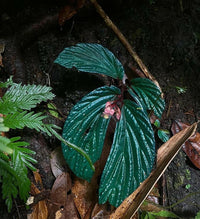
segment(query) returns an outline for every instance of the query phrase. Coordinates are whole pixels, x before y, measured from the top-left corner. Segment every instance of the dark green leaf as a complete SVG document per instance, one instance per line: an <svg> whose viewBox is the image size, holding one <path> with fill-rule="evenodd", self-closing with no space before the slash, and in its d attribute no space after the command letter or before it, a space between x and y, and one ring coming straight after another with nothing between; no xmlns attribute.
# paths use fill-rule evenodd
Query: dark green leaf
<svg viewBox="0 0 200 219"><path fill-rule="evenodd" d="M108 200L112 205L116 206L120 205L122 201L136 189L143 180L147 178L150 173L153 166L155 155L155 146L154 133L151 126L150 122L147 116L145 111L138 106L135 102L128 100L124 100L124 105L121 110L121 120L117 123L112 147L111 146L111 151L104 169L101 179L99 193L99 199L100 203L104 203Z"/></svg>
<svg viewBox="0 0 200 219"><path fill-rule="evenodd" d="M90 157L93 163L97 161L100 157L102 149L104 142L105 136L110 119L106 119L102 116L105 106L106 102L113 100L116 96L120 94L120 90L113 86L109 87L105 86L97 89L93 91L87 95L79 102L74 106L69 115L65 123L63 131L63 138L72 143L76 145L85 151ZM66 160L72 170L76 175L89 181L93 174L93 172L89 164L85 158L81 154L64 144L62 144L63 153Z"/></svg>
<svg viewBox="0 0 200 219"><path fill-rule="evenodd" d="M167 130L159 129L158 132L158 136L161 140L163 142L167 142L169 139L169 131Z"/></svg>
<svg viewBox="0 0 200 219"><path fill-rule="evenodd" d="M79 70L84 72L95 73L103 74L117 79L122 79L124 75L124 71L123 67L117 58L109 50L98 44L81 43L74 46L67 48L64 49L59 55L55 62L67 68L70 68L75 67Z"/></svg>
<svg viewBox="0 0 200 219"><path fill-rule="evenodd" d="M156 116L161 117L165 107L165 103L163 99L161 97L161 92L159 88L151 81L149 79L143 78L136 78L131 81L132 85L132 88L136 93L139 96L140 100L145 108L148 110L152 110Z"/></svg>

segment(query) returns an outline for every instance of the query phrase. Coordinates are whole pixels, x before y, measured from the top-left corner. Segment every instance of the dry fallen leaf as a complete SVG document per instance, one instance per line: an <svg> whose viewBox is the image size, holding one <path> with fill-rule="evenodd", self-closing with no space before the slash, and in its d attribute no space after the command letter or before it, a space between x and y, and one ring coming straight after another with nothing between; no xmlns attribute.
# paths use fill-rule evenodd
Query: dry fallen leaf
<svg viewBox="0 0 200 219"><path fill-rule="evenodd" d="M86 181L76 177L74 181L74 184L72 188L72 192L74 196L74 202L79 213L82 219L83 218L87 215L85 214L90 214L97 200L96 197L97 196L93 186L92 184Z"/></svg>
<svg viewBox="0 0 200 219"><path fill-rule="evenodd" d="M33 172L34 176L34 178L37 185L38 183L38 187L40 187L40 189L43 189L43 185L41 177L39 173L39 171L35 171Z"/></svg>
<svg viewBox="0 0 200 219"><path fill-rule="evenodd" d="M194 124L190 126L173 136L165 143L158 149L157 158L157 163L156 167L152 172L148 178L144 181L141 184L130 196L126 198L123 202L110 217L110 219L129 219L133 217L142 203L151 191L154 186L166 169L170 163L176 155L180 149L182 145L189 137L193 135L196 130L197 126L197 123L194 123Z"/></svg>
<svg viewBox="0 0 200 219"><path fill-rule="evenodd" d="M27 215L27 218L30 219L47 219L48 217L48 211L47 207L46 202L47 201L44 200L40 201L32 207L33 210L31 214ZM34 177L36 182L41 188L42 190L43 188L41 177L39 173L40 172L34 172ZM31 192L30 190L31 195L35 196L41 193L40 192L40 191L32 182L31 187Z"/></svg>
<svg viewBox="0 0 200 219"><path fill-rule="evenodd" d="M73 197L71 193L71 179L68 173L63 173L57 177L52 188L49 202L48 206L49 214L48 219L66 219L68 218L73 219L77 219L79 218L73 201Z"/></svg>
<svg viewBox="0 0 200 219"><path fill-rule="evenodd" d="M63 173L65 169L64 167L66 166L66 162L63 156L61 147L57 147L56 149L52 151L50 159L51 167L52 172L53 174L56 178Z"/></svg>
<svg viewBox="0 0 200 219"><path fill-rule="evenodd" d="M191 161L196 167L200 169L200 133L197 132L187 140L183 145L183 150L187 155ZM188 127L190 125L181 122L179 121L174 121L171 129L173 134L175 134Z"/></svg>
<svg viewBox="0 0 200 219"><path fill-rule="evenodd" d="M110 209L108 212L108 208L109 209L107 205L109 204L107 204L99 205L97 202L93 209L91 216L92 219L109 219L109 215L111 214Z"/></svg>

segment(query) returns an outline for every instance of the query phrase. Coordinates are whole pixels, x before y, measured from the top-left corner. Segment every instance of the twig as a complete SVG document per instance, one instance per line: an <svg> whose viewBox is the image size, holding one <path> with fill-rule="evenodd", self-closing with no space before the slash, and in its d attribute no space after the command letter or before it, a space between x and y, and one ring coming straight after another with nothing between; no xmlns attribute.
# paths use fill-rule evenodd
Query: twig
<svg viewBox="0 0 200 219"><path fill-rule="evenodd" d="M15 199L14 200L14 201L16 208L18 216L19 219L21 218L20 213L18 207L18 206Z"/></svg>
<svg viewBox="0 0 200 219"><path fill-rule="evenodd" d="M168 118L171 110L172 104L172 99L170 99L168 108L166 117Z"/></svg>
<svg viewBox="0 0 200 219"><path fill-rule="evenodd" d="M107 25L113 30L130 54L140 67L143 72L144 72L145 76L151 80L159 87L160 87L158 83L155 79L150 73L147 68L139 57L135 51L133 51L132 47L128 41L122 33L118 28L112 21L105 12L102 8L98 3L96 0L90 0L93 4L95 7L97 11L101 16L104 20Z"/></svg>

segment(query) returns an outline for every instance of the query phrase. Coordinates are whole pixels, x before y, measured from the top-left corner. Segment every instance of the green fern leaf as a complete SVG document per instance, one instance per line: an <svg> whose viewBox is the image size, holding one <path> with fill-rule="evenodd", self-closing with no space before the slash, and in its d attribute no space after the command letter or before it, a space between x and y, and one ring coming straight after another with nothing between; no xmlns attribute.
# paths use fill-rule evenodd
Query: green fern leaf
<svg viewBox="0 0 200 219"><path fill-rule="evenodd" d="M23 153L22 153L18 150L14 150L14 152L11 157L12 161L13 168L18 175L18 176L20 180L17 184L17 185L19 189L19 194L20 198L24 200L25 201L27 200L28 194L30 190L30 181L27 175L27 169L25 163L24 164L22 157L23 159ZM35 167L34 170L36 170Z"/></svg>
<svg viewBox="0 0 200 219"><path fill-rule="evenodd" d="M29 162L36 163L38 162L28 154L35 154L35 152L29 149L28 149L24 147L29 145L29 143L21 141L17 141L20 140L20 137L15 137L10 139L10 143L8 145L13 151L12 158L12 162L15 163L15 157L15 156L19 156L18 158L24 166L25 168L26 166L28 167L32 170L34 171L37 169ZM13 164L15 165L17 164Z"/></svg>
<svg viewBox="0 0 200 219"><path fill-rule="evenodd" d="M19 128L17 129L22 129L25 127L27 127L31 129L37 129L35 130L40 131L44 128L42 128L43 124L42 120L45 118L46 118L46 116L42 116L42 113L37 113L24 111L22 112L16 112L12 114L9 114L5 117L4 122L5 126L9 127L10 128L14 129Z"/></svg>
<svg viewBox="0 0 200 219"><path fill-rule="evenodd" d="M16 198L18 194L17 183L17 181L15 177L9 173L10 172L5 171L1 168L1 171L0 171L3 176L2 179L2 198L5 199L5 202L8 208L9 213L12 207L12 202L13 198ZM0 163L0 168L1 166L1 164Z"/></svg>
<svg viewBox="0 0 200 219"><path fill-rule="evenodd" d="M15 83L13 82L12 78L14 77L12 76L9 78L8 78L6 82L0 82L0 88L7 88Z"/></svg>
<svg viewBox="0 0 200 219"><path fill-rule="evenodd" d="M30 190L30 181L27 175L27 167L34 171L36 168L31 164L38 162L33 158L30 155L35 154L35 152L27 148L24 147L30 144L27 144L29 143L23 141L19 141L21 137L16 137L9 139L5 137L0 136L0 148L2 151L2 144L5 147L10 149L10 154L6 157L4 153L0 152L0 182L2 182L2 190L3 198L8 206L8 210L10 211L12 207L12 199L17 197L18 193L19 193L20 198L26 201L27 197L28 197L28 193Z"/></svg>
<svg viewBox="0 0 200 219"><path fill-rule="evenodd" d="M36 85L29 85L13 84L7 91L0 101L0 112L6 115L10 113L11 112L15 112L21 109L22 110L29 110L33 108L38 104L44 101L50 100L54 98L54 94L52 93L51 92L51 88L46 86Z"/></svg>
<svg viewBox="0 0 200 219"><path fill-rule="evenodd" d="M43 124L43 130L41 130L50 136L54 135L60 140L58 137L58 135L56 131L54 130L57 129L61 129L61 128L54 124Z"/></svg>
<svg viewBox="0 0 200 219"><path fill-rule="evenodd" d="M0 118L0 132L8 132L9 130L9 128L4 125L4 120L1 116Z"/></svg>
<svg viewBox="0 0 200 219"><path fill-rule="evenodd" d="M0 152L0 159L2 159L4 161L8 162L9 161L9 157L7 156L8 155L2 152Z"/></svg>
<svg viewBox="0 0 200 219"><path fill-rule="evenodd" d="M9 154L13 153L13 150L9 147L8 146L9 142L10 144L10 140L8 138L1 136L0 137L0 151L3 151L1 152Z"/></svg>

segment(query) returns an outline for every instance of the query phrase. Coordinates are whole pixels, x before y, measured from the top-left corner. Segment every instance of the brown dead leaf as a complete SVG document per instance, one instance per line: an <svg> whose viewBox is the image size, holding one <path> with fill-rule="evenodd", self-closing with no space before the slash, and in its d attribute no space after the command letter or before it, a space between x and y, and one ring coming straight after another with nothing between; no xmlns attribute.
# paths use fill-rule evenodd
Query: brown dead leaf
<svg viewBox="0 0 200 219"><path fill-rule="evenodd" d="M99 205L97 202L96 205L95 205L93 210L91 216L92 219L102 219L100 218L105 219L109 219L110 211L108 211L108 206L107 206L108 204Z"/></svg>
<svg viewBox="0 0 200 219"><path fill-rule="evenodd" d="M50 159L51 167L52 172L53 174L56 178L65 171L66 162L63 156L61 147L56 147L58 148L54 148L56 149L52 151Z"/></svg>
<svg viewBox="0 0 200 219"><path fill-rule="evenodd" d="M48 217L48 212L47 205L45 200L41 200L43 201L40 201L32 207L33 210L31 214L27 215L27 218L30 219L47 219ZM31 192L30 190L31 195L35 196L41 193L40 192L40 191L32 182L31 187ZM41 185L39 186L42 186L42 182L41 177L39 173L35 171L34 174L35 181Z"/></svg>
<svg viewBox="0 0 200 219"><path fill-rule="evenodd" d="M42 190L43 189L43 185L41 177L38 170L33 172L35 181L37 185L37 187L38 187Z"/></svg>
<svg viewBox="0 0 200 219"><path fill-rule="evenodd" d="M57 177L52 188L52 189L48 206L49 214L49 215L48 219L64 219L68 218L73 219L77 219L79 218L73 201L73 197L71 193L71 179L68 173L63 173Z"/></svg>
<svg viewBox="0 0 200 219"><path fill-rule="evenodd" d="M68 20L76 14L78 10L79 9L83 7L85 3L85 0L70 0L67 5L62 8L59 13L59 21L58 21L60 26L62 26L65 22L66 21Z"/></svg>
<svg viewBox="0 0 200 219"><path fill-rule="evenodd" d="M79 178L75 178L73 187L72 188L72 192L74 196L74 202L79 213L82 219L83 218L86 216L86 214L90 214L95 204L96 191L94 191L94 190L91 183L88 182Z"/></svg>
<svg viewBox="0 0 200 219"><path fill-rule="evenodd" d="M184 143L182 148L184 152L185 152L191 161L196 167L200 169L200 133L197 132L192 136ZM171 129L173 134L175 134L188 127L190 125L181 122L179 121L174 121Z"/></svg>
<svg viewBox="0 0 200 219"><path fill-rule="evenodd" d="M196 130L197 126L197 123L194 123L194 124L190 126L173 136L165 143L158 149L157 158L157 165L148 178L140 184L140 185L130 196L126 198L123 202L110 217L110 219L128 219L133 217L142 203L146 198L151 191L154 186L166 169L170 163L176 155L185 141L193 135Z"/></svg>
<svg viewBox="0 0 200 219"><path fill-rule="evenodd" d="M48 211L46 203L46 201L42 200L44 201L41 201L36 205L33 207L33 210L31 214L27 215L27 219L47 219L48 217Z"/></svg>

